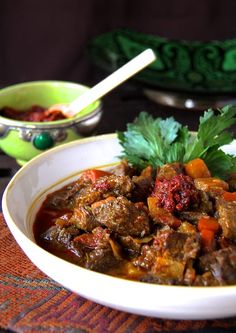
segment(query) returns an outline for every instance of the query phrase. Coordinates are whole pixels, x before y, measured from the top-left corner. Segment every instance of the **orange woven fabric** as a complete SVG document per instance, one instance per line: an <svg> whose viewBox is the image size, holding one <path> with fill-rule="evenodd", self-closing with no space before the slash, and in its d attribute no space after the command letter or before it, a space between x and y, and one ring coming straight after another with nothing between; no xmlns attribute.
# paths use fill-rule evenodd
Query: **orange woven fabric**
<svg viewBox="0 0 236 333"><path fill-rule="evenodd" d="M96 304L81 297L67 290L45 275L32 264L22 251L12 236L1 214L0 215L0 328L10 329L16 332L32 333L41 332L84 333L129 333L182 332L200 332L204 333L208 332L236 332L236 318L232 318L224 320L200 321L188 321L168 320L152 318L129 314Z"/></svg>

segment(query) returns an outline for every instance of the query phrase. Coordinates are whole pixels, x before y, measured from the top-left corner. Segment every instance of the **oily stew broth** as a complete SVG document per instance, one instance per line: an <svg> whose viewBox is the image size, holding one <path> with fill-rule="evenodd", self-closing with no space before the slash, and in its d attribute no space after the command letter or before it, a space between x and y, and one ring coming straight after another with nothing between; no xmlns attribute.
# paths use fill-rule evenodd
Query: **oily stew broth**
<svg viewBox="0 0 236 333"><path fill-rule="evenodd" d="M34 225L34 234L37 243L46 250L64 259L86 268L111 275L144 282L173 285L205 286L236 285L236 175L231 175L227 181L212 177L204 162L198 159L186 165L175 163L165 165L157 170L149 167L139 172L123 161L111 171L93 170L84 171L77 180L55 192L48 195L37 214Z"/></svg>

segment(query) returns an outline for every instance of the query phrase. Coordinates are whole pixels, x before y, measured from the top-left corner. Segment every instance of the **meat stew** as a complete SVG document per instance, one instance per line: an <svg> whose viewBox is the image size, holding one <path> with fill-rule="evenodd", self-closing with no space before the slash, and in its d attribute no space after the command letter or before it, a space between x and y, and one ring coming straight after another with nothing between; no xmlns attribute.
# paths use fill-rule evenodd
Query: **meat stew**
<svg viewBox="0 0 236 333"><path fill-rule="evenodd" d="M186 164L176 163L167 164L155 170L149 166L140 172L123 160L119 165L111 170L85 170L75 181L48 195L37 214L34 226L34 234L37 243L46 250L62 258L85 268L122 278L151 283L170 285L201 286L219 286L236 284L236 194L234 185L236 179L236 175L231 175L227 181L212 177L204 162L200 173L193 170L190 162Z"/></svg>

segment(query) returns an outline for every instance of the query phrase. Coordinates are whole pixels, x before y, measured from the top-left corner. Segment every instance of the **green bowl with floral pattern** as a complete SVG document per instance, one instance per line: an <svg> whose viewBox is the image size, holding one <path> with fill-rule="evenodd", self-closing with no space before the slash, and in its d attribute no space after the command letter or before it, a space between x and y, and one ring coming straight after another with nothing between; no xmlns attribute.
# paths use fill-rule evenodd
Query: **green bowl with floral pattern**
<svg viewBox="0 0 236 333"><path fill-rule="evenodd" d="M81 112L75 117L61 120L46 122L32 122L15 120L0 116L0 149L8 155L16 159L21 166L34 157L46 150L59 145L72 141L91 134L99 122L102 114L102 106L100 100L90 105ZM26 110L30 108L34 105L38 105L47 108L55 104L70 102L90 88L76 83L59 81L34 81L13 85L0 90L0 109L6 107L10 107L17 110Z"/></svg>
<svg viewBox="0 0 236 333"><path fill-rule="evenodd" d="M227 94L236 92L236 39L224 40L215 40L203 42L197 41L173 40L153 35L150 35L125 29L117 29L100 35L93 40L89 47L90 54L93 60L97 65L110 72L112 72L122 65L147 48L152 48L156 54L157 60L135 76L134 80L146 87L171 91L180 92L211 94Z"/></svg>

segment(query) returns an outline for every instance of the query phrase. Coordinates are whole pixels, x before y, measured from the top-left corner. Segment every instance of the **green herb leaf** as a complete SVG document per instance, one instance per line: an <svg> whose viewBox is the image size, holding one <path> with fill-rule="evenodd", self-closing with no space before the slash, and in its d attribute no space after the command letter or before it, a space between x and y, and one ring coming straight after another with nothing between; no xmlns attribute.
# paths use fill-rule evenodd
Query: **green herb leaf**
<svg viewBox="0 0 236 333"><path fill-rule="evenodd" d="M236 158L226 153L219 149L221 146L229 143L233 140L233 136L227 129L236 123L236 107L228 106L218 110L218 115L211 109L205 112L199 121L199 127L196 135L191 135L187 127L183 126L172 117L165 119L158 118L154 119L152 116L145 112L141 112L134 122L127 124L127 131L123 132L118 132L118 138L123 150L121 157L126 159L137 168L141 169L149 165L157 167L167 163L177 162L181 162L185 163L195 158L199 157L203 159L208 166L213 175L221 177L226 173L236 169L235 162Z"/></svg>

